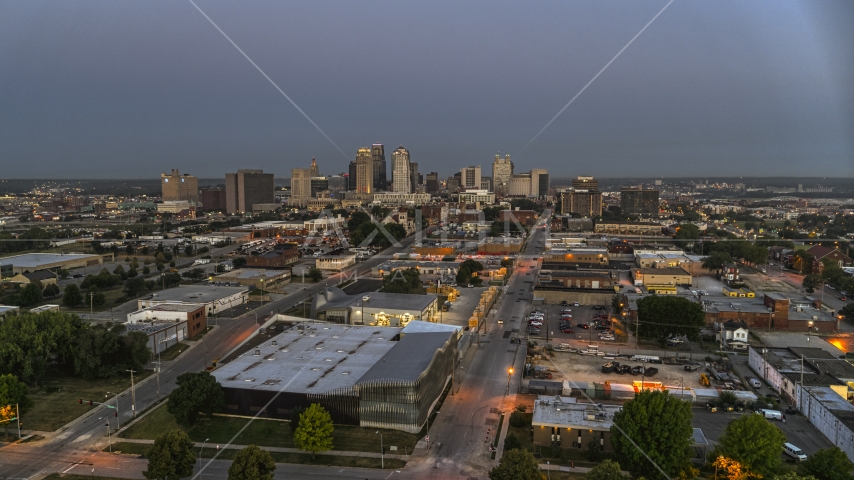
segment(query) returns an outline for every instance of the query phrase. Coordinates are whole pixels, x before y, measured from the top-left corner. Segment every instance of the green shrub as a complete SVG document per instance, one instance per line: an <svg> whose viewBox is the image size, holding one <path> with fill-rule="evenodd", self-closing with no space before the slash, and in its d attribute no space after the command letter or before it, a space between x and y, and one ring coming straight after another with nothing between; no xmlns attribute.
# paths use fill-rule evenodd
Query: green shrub
<svg viewBox="0 0 854 480"><path fill-rule="evenodd" d="M523 428L530 425L526 418L524 414L520 412L511 413L509 422L512 427L517 428Z"/></svg>

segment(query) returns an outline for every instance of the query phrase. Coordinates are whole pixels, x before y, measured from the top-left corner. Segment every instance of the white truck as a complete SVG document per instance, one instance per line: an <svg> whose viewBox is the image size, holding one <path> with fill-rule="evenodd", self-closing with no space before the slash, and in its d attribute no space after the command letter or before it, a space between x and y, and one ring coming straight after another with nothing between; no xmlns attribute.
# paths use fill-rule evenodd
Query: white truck
<svg viewBox="0 0 854 480"><path fill-rule="evenodd" d="M202 265L210 263L211 260L209 259L198 259L194 261L193 265Z"/></svg>

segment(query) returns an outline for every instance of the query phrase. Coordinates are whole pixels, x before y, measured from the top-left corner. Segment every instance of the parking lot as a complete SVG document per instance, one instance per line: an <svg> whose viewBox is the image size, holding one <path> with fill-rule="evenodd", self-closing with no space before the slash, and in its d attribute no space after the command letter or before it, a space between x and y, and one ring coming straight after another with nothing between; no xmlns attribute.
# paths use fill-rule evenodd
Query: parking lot
<svg viewBox="0 0 854 480"><path fill-rule="evenodd" d="M533 310L538 310L544 313L539 334L529 333L529 337L543 343L547 337L549 342L554 344L565 343L578 344L578 345L591 343L608 344L619 343L621 339L618 335L614 340L604 340L598 335L605 330L597 330L594 325L595 320L594 315L601 312L594 310L593 306L587 305L576 306L572 305L549 305L536 305ZM561 313L562 309L569 309L572 318L567 320L571 325L572 332L562 333L561 328ZM578 324L588 324L590 328L579 327ZM609 305L600 305L607 309L603 312L608 312Z"/></svg>
<svg viewBox="0 0 854 480"><path fill-rule="evenodd" d="M824 448L829 448L833 445L814 427L801 415L786 415L786 422L769 420L785 434L787 441L800 448L809 456ZM694 408L692 424L694 428L701 428L710 444L710 452L723 434L728 424L740 416L747 414L751 415L755 413L739 413L733 412L729 413L719 412L711 413L702 408Z"/></svg>
<svg viewBox="0 0 854 480"><path fill-rule="evenodd" d="M643 376L639 373L635 374L602 373L602 365L611 361L599 356L590 356L566 352L555 352L550 361L541 363L555 370L554 379L571 380L579 382L603 382L607 381L617 384L632 384L634 380L641 381ZM692 371L686 371L683 365L647 364L645 366L657 368L658 372L651 376L646 376L644 380L661 382L664 386L679 387L682 383L687 388L700 388L699 378L702 370ZM632 367L643 366L641 362L617 359L621 365L628 365Z"/></svg>

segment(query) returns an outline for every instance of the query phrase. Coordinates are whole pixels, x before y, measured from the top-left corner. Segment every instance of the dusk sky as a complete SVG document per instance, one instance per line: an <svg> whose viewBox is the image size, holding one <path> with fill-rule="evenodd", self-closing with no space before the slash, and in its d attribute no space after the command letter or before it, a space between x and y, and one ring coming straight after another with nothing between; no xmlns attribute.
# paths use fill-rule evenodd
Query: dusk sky
<svg viewBox="0 0 854 480"><path fill-rule="evenodd" d="M172 168L207 179L241 168L261 168L283 178L316 157L323 175L344 172L360 147L384 142L387 154L402 143L421 172L438 171L444 178L466 165L481 165L489 176L495 153L510 154L517 172L546 167L553 176L854 176L854 1L812 1L675 0L528 148L523 147L667 4L668 0L499 2L495 1L194 1L344 152L334 146L188 1L0 1L0 178L155 178Z"/></svg>

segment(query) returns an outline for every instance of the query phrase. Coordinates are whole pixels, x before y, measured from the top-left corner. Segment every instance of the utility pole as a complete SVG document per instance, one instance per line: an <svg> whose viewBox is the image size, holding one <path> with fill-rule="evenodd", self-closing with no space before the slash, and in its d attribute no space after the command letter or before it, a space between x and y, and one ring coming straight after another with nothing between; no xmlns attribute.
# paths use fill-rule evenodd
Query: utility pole
<svg viewBox="0 0 854 480"><path fill-rule="evenodd" d="M130 372L131 376L132 386L132 413L134 417L136 416L135 407L135 387L133 374L137 372L131 369L125 371ZM159 380L159 376L158 374L158 378Z"/></svg>
<svg viewBox="0 0 854 480"><path fill-rule="evenodd" d="M161 400L160 387L160 382L159 380L161 367L161 363L159 359L159 351L158 354L158 360L155 362L151 362L156 365L156 370L157 386L158 402L162 401Z"/></svg>

